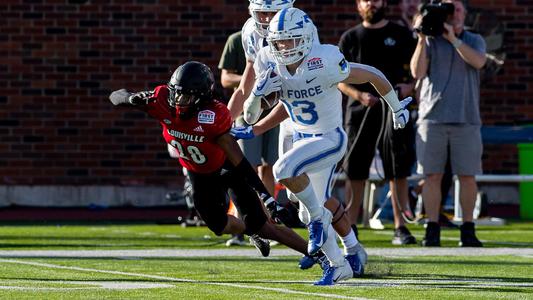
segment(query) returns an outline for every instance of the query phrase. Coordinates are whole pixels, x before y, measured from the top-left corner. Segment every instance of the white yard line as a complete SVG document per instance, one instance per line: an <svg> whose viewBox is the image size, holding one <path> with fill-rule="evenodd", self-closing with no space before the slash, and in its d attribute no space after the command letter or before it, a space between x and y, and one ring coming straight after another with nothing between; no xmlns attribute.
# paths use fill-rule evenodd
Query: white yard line
<svg viewBox="0 0 533 300"><path fill-rule="evenodd" d="M69 258L98 257L105 258L136 258L179 257L233 257L237 256L242 257L252 257L261 258L256 249L250 248L233 248L229 249L157 249L135 250L4 250L0 251L0 258L47 257L51 257L58 258L62 257ZM372 256L397 257L440 256L492 256L509 255L526 257L533 256L533 248L464 248L456 247L452 248L436 247L427 248L417 247L406 247L404 248L367 248L368 254ZM295 256L300 254L295 251L286 248L280 249L273 248L271 252L270 256L274 258L281 256Z"/></svg>
<svg viewBox="0 0 533 300"><path fill-rule="evenodd" d="M50 268L72 270L78 271L100 273L144 278L160 280L169 282L188 283L223 286L244 289L249 289L269 291L277 292L287 294L305 295L310 296L323 297L331 299L345 299L366 300L369 298L352 297L334 294L305 292L281 288L275 288L252 285L216 282L202 281L194 280L147 274L116 271L95 269L70 266L65 266L43 263L23 261L18 260L0 259L0 263L6 263L21 264L41 267Z"/></svg>
<svg viewBox="0 0 533 300"><path fill-rule="evenodd" d="M111 289L115 290L142 289L167 288L172 288L176 286L169 284L157 283L135 282L105 281L74 281L52 280L43 281L41 280L20 280L12 281L3 279L2 284L11 283L14 285L4 285L0 286L0 290L72 290L95 289ZM63 287L51 287L29 286L36 284L59 284L74 285L74 287L62 286ZM77 285L89 285L89 287L75 287Z"/></svg>

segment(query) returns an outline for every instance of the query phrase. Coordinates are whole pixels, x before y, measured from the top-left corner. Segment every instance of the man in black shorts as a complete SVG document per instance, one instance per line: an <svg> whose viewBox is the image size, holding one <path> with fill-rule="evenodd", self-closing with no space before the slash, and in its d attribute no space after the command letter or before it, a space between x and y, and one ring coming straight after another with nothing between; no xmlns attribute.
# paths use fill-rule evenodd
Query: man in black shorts
<svg viewBox="0 0 533 300"><path fill-rule="evenodd" d="M192 195L196 209L210 230L217 235L245 233L249 235L275 240L303 254L307 254L307 242L290 228L273 224L264 212L261 200L264 201L273 218L281 219L283 212L265 188L249 163L244 157L237 143L229 133L232 122L230 114L225 105L212 97L214 78L210 69L204 64L192 61L184 64L176 69L168 85L157 86L153 91L130 93L124 89L113 92L110 96L111 102L116 105L122 104L135 106L160 122L166 143L176 149L180 164L188 170L193 189ZM229 187L234 191L236 204L242 213L242 220L227 214L227 204L226 197ZM269 254L262 252L265 257Z"/></svg>
<svg viewBox="0 0 533 300"><path fill-rule="evenodd" d="M410 175L415 159L415 144L413 122L408 122L404 129L393 130L392 115L387 105L380 101L379 96L371 85L349 85L340 83L338 88L349 97L345 121L349 142L344 166L349 180L346 187L347 193L346 200L348 215L355 226L362 200L365 181L369 176L369 168L375 153L376 145L379 150L384 166L384 178L389 180L392 197L395 230L393 244L413 244L417 242L406 227L401 214L408 213L408 185L406 177ZM413 94L414 82L409 73L409 63L416 44L413 34L406 28L389 21L385 18L386 0L356 0L357 6L363 22L345 32L340 39L339 47L348 61L371 65L382 71L396 89L400 99Z"/></svg>

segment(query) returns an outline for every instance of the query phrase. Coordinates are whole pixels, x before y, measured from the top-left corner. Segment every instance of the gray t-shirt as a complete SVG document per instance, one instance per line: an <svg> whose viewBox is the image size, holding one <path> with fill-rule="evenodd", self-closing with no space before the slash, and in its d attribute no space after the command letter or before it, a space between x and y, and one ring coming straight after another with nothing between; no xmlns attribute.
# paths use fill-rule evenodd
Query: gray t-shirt
<svg viewBox="0 0 533 300"><path fill-rule="evenodd" d="M481 124L479 107L480 87L479 71L465 62L450 42L440 36L427 39L427 51L429 62L427 76L422 79L420 98L418 122L468 124L477 125ZM480 52L486 53L486 45L484 39L478 34L465 31L460 38L466 45Z"/></svg>

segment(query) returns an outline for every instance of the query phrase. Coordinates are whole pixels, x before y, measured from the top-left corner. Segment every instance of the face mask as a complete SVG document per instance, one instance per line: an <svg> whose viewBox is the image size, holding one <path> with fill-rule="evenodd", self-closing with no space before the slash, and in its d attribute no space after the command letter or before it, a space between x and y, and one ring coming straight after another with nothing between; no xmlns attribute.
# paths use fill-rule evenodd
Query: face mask
<svg viewBox="0 0 533 300"><path fill-rule="evenodd" d="M181 119L189 119L194 116L194 114L197 110L197 105L199 102L199 100L196 96L187 94L178 94L180 93L176 94L176 113L180 118Z"/></svg>

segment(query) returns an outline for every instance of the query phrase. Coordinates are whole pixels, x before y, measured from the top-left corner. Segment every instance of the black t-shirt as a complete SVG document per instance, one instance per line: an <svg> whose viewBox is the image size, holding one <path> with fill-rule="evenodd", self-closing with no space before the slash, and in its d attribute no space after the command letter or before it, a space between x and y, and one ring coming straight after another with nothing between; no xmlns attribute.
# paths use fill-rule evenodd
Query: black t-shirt
<svg viewBox="0 0 533 300"><path fill-rule="evenodd" d="M409 29L389 21L384 27L376 29L365 28L360 24L344 32L339 42L339 48L348 61L365 64L375 67L384 73L393 86L399 83L406 83L411 81L409 66L410 60L416 46L416 40ZM370 84L355 85L358 90L372 93L376 96L380 96Z"/></svg>

